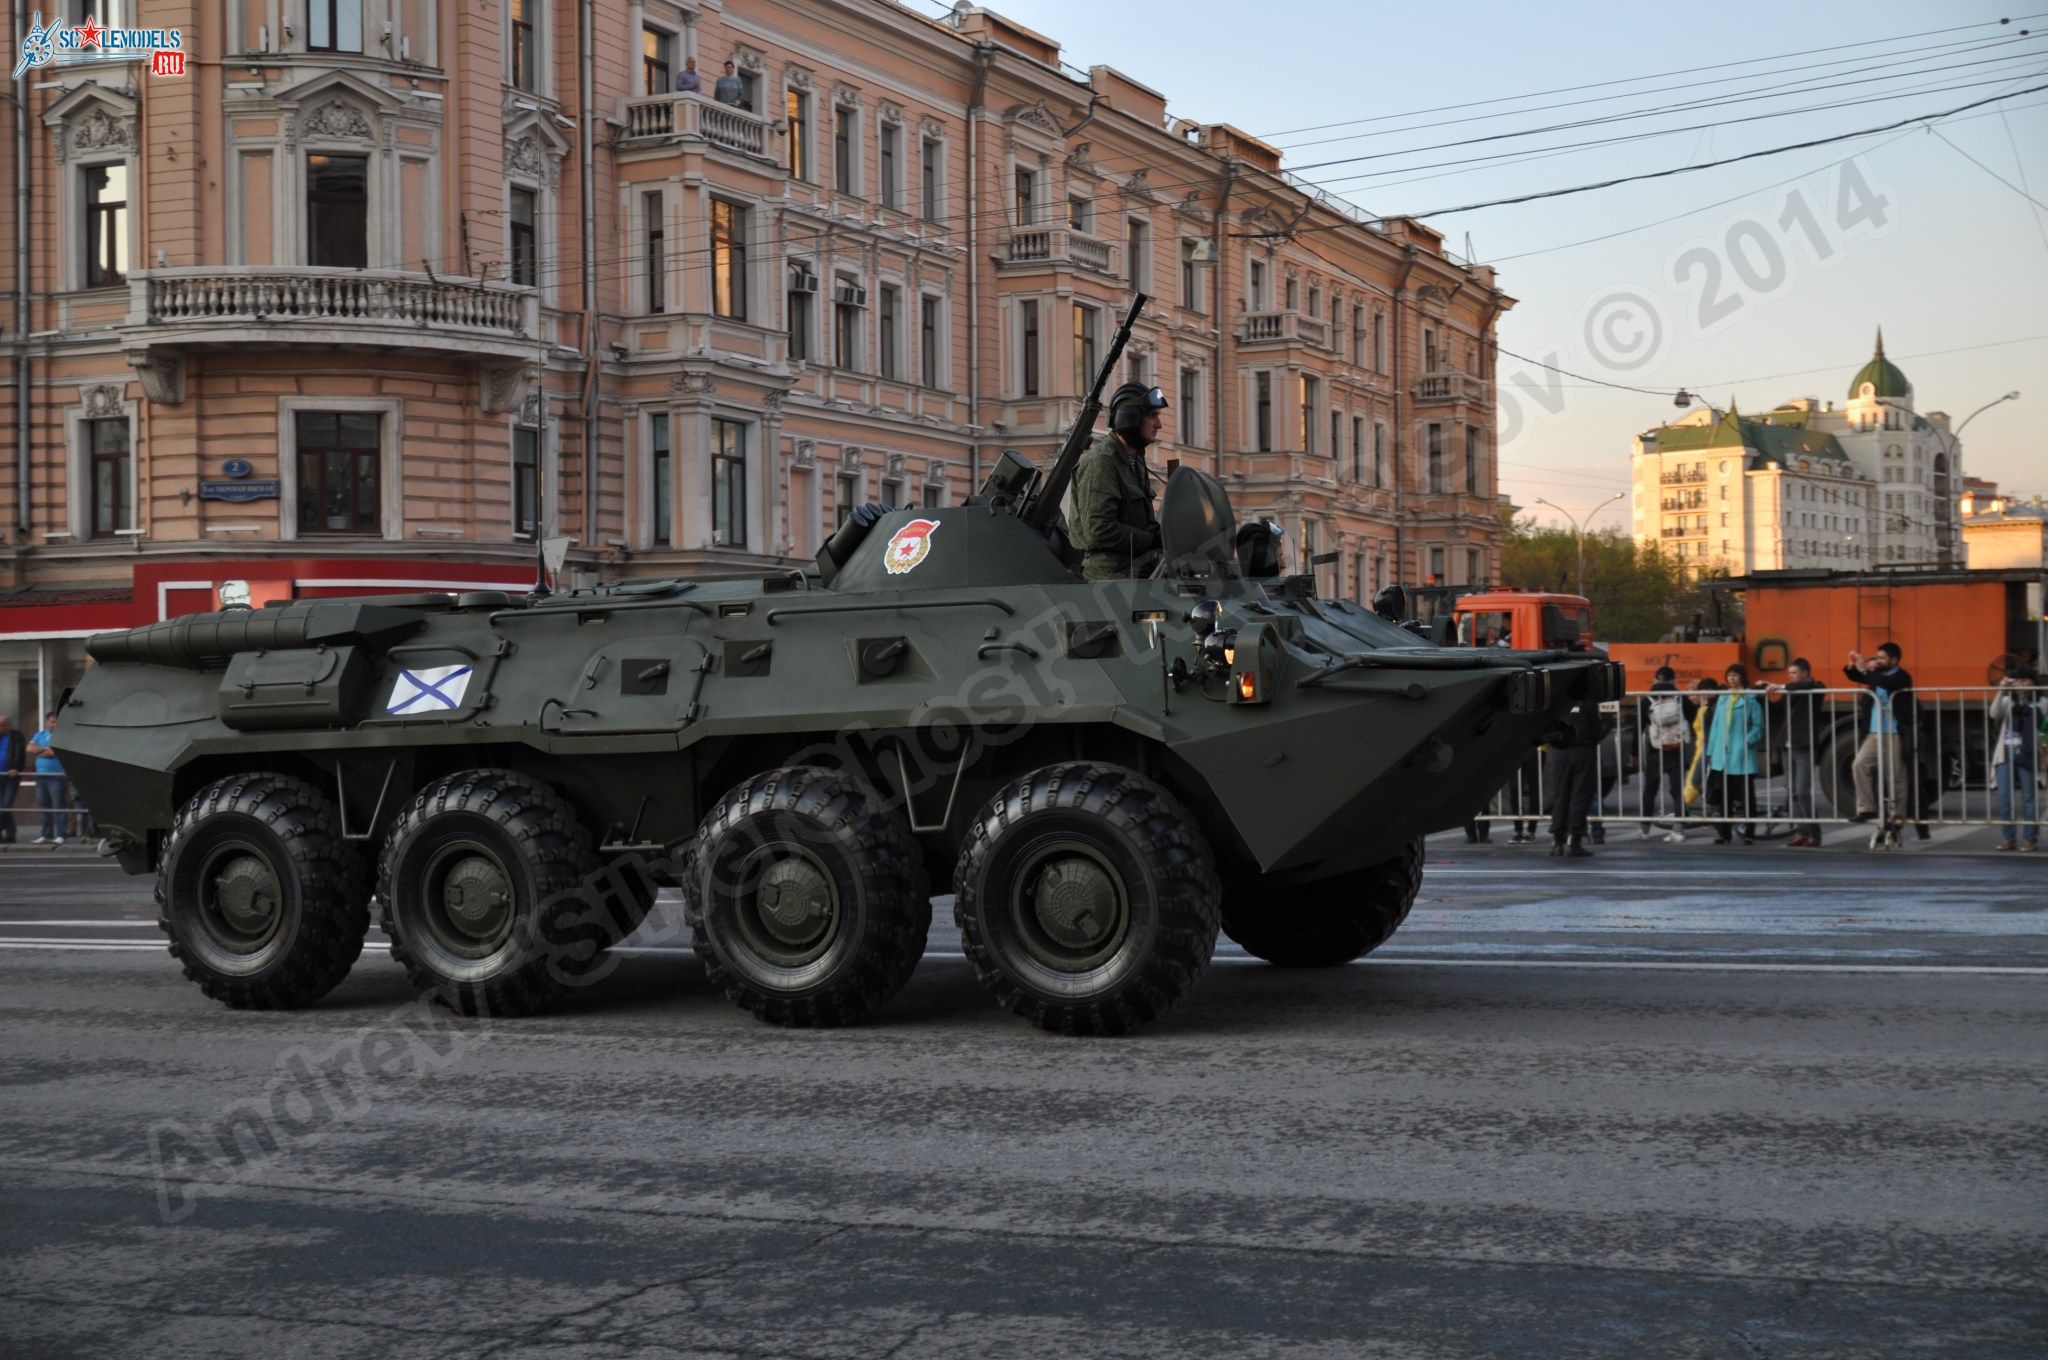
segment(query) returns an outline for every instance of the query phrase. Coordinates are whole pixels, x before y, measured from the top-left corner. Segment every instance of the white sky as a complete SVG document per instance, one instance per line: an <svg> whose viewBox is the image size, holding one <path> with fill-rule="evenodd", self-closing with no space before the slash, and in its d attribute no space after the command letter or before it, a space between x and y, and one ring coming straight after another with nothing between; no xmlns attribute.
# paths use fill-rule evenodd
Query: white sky
<svg viewBox="0 0 2048 1360"><path fill-rule="evenodd" d="M1913 381L1918 408L1963 416L2010 389L2025 395L1986 412L1964 435L1963 468L2021 494L2048 493L2040 430L2048 427L2048 215L2018 189L2048 205L2048 89L1941 124L1942 138L1917 129L1531 204L1429 216L1452 248L1494 265L1517 306L1499 324L1502 348L1583 374L1657 390L1652 396L1595 387L1502 354L1502 487L1526 507L1539 495L1581 514L1626 485L1630 437L1677 414L1670 393L1680 386L1757 411L1797 394L1840 400L1882 324L1888 352ZM1732 1L1704 8L1610 3L1428 5L1267 0L1255 6L1188 0L1167 6L1006 0L990 7L1060 42L1071 65L1110 64L1166 94L1171 116L1232 123L1284 145L1287 166L1381 215L1433 210L1714 159L1864 128L2048 82L2048 4ZM1778 98L1394 157L1383 154L1685 101L1775 90ZM1708 122L1714 127L1494 166L1442 162ZM1417 111L1669 72L1688 74L1423 115ZM1731 118L1904 95L1742 124ZM1625 501L1603 511L1593 523L1626 526ZM1557 247L1615 231L1615 238L1566 250ZM1309 168L1312 163L1363 156L1382 159ZM1358 118L1378 123L1294 131Z"/></svg>

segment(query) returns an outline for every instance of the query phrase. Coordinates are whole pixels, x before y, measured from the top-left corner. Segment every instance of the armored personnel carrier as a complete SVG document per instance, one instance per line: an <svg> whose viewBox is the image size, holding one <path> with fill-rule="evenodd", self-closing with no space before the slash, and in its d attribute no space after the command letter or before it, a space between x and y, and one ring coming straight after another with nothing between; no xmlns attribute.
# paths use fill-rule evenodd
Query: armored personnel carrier
<svg viewBox="0 0 2048 1360"><path fill-rule="evenodd" d="M1620 670L1588 655L1431 647L1351 601L1319 599L1309 576L1281 574L1271 531L1237 525L1222 486L1191 467L1172 472L1160 503L1161 563L1151 578L1086 584L1071 570L1054 510L1079 447L1073 440L1048 475L1007 454L976 496L947 509L863 509L829 539L813 570L632 582L517 598L496 591L317 601L187 616L91 640L92 669L65 699L62 759L124 868L156 875L161 924L189 978L229 1006L302 1007L331 990L358 958L375 897L394 954L421 992L470 1014L531 1012L576 984L643 917L660 882L681 885L695 947L712 979L743 1007L776 1024L832 1025L861 1019L903 986L925 949L932 892L951 890L966 952L982 985L1007 1009L1058 1033L1121 1034L1154 1019L1190 993L1222 931L1275 964L1334 965L1378 947L1404 919L1421 879L1421 835L1465 820L1573 702L1617 697Z"/></svg>

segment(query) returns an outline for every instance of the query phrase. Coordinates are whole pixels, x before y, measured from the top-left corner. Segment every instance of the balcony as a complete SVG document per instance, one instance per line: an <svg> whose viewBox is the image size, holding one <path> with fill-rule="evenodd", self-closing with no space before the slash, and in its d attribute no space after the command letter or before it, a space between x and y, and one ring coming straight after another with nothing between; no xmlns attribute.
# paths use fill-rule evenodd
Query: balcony
<svg viewBox="0 0 2048 1360"><path fill-rule="evenodd" d="M1297 343L1321 347L1327 344L1328 332L1327 323L1294 311L1264 311L1247 313L1239 329L1238 341L1241 346Z"/></svg>
<svg viewBox="0 0 2048 1360"><path fill-rule="evenodd" d="M1660 474L1660 483L1664 485L1678 485L1703 483L1708 479L1705 471L1668 471Z"/></svg>
<svg viewBox="0 0 2048 1360"><path fill-rule="evenodd" d="M1022 269L1045 267L1074 267L1109 276L1118 274L1118 247L1065 226L1020 226L1006 228L1000 247L999 268Z"/></svg>
<svg viewBox="0 0 2048 1360"><path fill-rule="evenodd" d="M702 94L677 93L636 98L627 101L627 125L624 137L628 142L658 139L697 140L731 152L773 162L777 156L770 150L769 123L747 111L706 99Z"/></svg>
<svg viewBox="0 0 2048 1360"><path fill-rule="evenodd" d="M260 343L443 349L497 357L530 357L537 324L535 291L530 288L447 280L406 272L307 267L246 267L233 270L178 269L141 272L131 280L128 328L152 345Z"/></svg>
<svg viewBox="0 0 2048 1360"><path fill-rule="evenodd" d="M1423 374L1415 384L1413 398L1416 404L1433 404L1457 402L1484 404L1486 397L1486 384L1482 379L1452 370L1443 370Z"/></svg>

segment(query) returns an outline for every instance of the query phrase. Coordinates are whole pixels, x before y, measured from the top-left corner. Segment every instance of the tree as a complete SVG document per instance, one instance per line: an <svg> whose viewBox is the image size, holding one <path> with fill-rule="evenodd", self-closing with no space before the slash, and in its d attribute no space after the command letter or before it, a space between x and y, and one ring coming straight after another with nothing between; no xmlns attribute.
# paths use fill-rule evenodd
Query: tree
<svg viewBox="0 0 2048 1360"><path fill-rule="evenodd" d="M1689 573L1683 564L1654 545L1640 545L1621 530L1610 528L1584 536L1585 594L1593 605L1596 637L1605 642L1652 642L1689 623L1696 611L1712 624L1715 608L1701 580L1726 573L1719 569ZM1501 552L1502 585L1549 592L1575 592L1579 541L1570 529L1540 525L1525 516L1512 522Z"/></svg>

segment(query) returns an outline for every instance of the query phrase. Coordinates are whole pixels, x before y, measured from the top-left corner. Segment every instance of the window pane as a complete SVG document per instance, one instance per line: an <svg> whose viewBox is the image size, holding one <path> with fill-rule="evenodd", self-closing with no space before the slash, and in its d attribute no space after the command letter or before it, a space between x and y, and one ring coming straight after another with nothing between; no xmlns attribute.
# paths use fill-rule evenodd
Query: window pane
<svg viewBox="0 0 2048 1360"><path fill-rule="evenodd" d="M514 188L510 191L509 275L511 283L531 287L537 284L537 219L536 194L530 189Z"/></svg>
<svg viewBox="0 0 2048 1360"><path fill-rule="evenodd" d="M717 315L744 320L747 315L747 210L740 205L713 199L711 224L713 308Z"/></svg>
<svg viewBox="0 0 2048 1360"><path fill-rule="evenodd" d="M671 539L671 515L673 476L669 437L669 416L665 413L657 413L650 417L649 433L651 482L650 495L653 511L653 531L656 546L669 546Z"/></svg>
<svg viewBox="0 0 2048 1360"><path fill-rule="evenodd" d="M307 158L309 262L319 266L362 268L367 267L367 157L309 153Z"/></svg>

